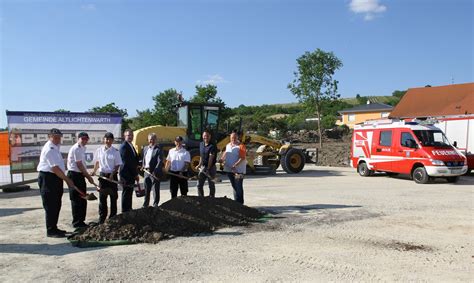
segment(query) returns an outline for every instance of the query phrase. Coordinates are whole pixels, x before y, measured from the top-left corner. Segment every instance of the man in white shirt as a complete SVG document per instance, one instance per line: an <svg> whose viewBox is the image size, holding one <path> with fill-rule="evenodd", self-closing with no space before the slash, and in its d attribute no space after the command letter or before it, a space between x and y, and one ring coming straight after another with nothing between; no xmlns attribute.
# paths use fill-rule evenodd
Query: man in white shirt
<svg viewBox="0 0 474 283"><path fill-rule="evenodd" d="M63 157L59 149L61 141L62 134L59 129L54 128L49 131L49 139L42 149L39 162L37 169L39 173L38 178L38 183L42 199L42 203L45 211L47 237L53 237L57 238L61 237L65 237L66 231L58 229L57 224L61 207L63 191L63 181L65 181L70 188L75 188L73 181L65 175L65 166Z"/></svg>
<svg viewBox="0 0 474 283"><path fill-rule="evenodd" d="M175 137L175 148L170 149L166 161L165 170L171 173L183 176L184 177L179 177L170 175L170 186L171 198L177 197L178 186L182 196L186 196L188 192L188 181L185 176L187 173L191 161L190 154L182 145L184 139L180 136Z"/></svg>
<svg viewBox="0 0 474 283"><path fill-rule="evenodd" d="M104 146L99 147L96 151L95 156L95 162L93 171L90 175L95 175L98 169L99 171L99 182L100 191L99 194L99 223L103 224L108 215L107 198L110 194L110 214L109 218L115 216L117 213L117 209L118 189L117 184L108 180L118 181L117 174L122 163L122 160L119 152L116 148L112 146L114 139L113 133L107 132L104 136Z"/></svg>
<svg viewBox="0 0 474 283"><path fill-rule="evenodd" d="M85 131L78 134L78 142L72 146L68 153L67 162L67 167L68 171L67 175L74 183L79 190L69 189L69 193L71 202L72 216L72 224L74 228L80 228L89 226L85 222L87 207L87 201L82 196L86 194L87 186L86 187L85 177L92 185L94 182L86 169L86 159L85 161L86 144L88 143L89 137Z"/></svg>

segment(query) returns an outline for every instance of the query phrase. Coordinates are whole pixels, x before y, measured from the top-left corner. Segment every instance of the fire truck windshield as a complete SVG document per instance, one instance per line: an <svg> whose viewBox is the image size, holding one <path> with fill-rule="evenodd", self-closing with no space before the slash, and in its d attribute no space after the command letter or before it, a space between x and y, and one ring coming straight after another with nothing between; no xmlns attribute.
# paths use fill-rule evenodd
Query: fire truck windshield
<svg viewBox="0 0 474 283"><path fill-rule="evenodd" d="M421 144L421 145L425 146L444 147L451 147L450 143L449 142L442 131L424 130L415 130L413 131Z"/></svg>

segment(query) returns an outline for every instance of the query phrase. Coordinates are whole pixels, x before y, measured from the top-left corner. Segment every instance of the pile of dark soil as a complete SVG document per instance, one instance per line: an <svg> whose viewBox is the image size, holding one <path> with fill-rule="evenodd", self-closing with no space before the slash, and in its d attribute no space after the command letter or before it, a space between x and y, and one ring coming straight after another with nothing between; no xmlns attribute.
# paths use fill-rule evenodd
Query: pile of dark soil
<svg viewBox="0 0 474 283"><path fill-rule="evenodd" d="M216 198L187 196L176 198L164 203L158 207L151 207L134 210L116 216L109 219L103 224L89 228L82 233L72 237L71 240L80 241L103 241L126 240L135 243L156 243L165 238L172 236L189 236L201 233L209 233L221 227L238 226L245 226L263 216L261 212L226 198Z"/></svg>

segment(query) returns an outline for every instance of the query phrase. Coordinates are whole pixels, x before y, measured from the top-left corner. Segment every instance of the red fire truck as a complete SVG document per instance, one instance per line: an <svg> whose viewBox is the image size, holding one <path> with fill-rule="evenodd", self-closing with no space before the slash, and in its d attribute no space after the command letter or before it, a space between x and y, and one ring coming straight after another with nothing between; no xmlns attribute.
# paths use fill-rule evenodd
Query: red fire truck
<svg viewBox="0 0 474 283"><path fill-rule="evenodd" d="M371 120L355 126L352 139L351 154L351 166L356 169L361 176L369 176L376 172L386 172L390 174L409 174L416 183L426 183L436 177L444 177L449 182L457 182L460 176L467 172L467 163L466 158L458 149L451 145L442 131L431 124L414 121L409 122L393 119Z"/></svg>

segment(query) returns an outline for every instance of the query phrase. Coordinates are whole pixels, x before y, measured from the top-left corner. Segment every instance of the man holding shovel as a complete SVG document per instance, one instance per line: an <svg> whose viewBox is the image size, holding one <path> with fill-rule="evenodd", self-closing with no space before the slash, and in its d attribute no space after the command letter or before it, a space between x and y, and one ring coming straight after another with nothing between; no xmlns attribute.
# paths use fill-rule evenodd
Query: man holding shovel
<svg viewBox="0 0 474 283"><path fill-rule="evenodd" d="M157 208L160 198L160 182L159 178L162 174L163 161L162 151L160 147L156 144L157 137L155 133L148 134L148 139L149 145L144 147L143 154L143 162L142 162L144 170L144 183L146 195L144 200L143 207L149 207L150 197L151 192L153 189L154 197L153 206Z"/></svg>
<svg viewBox="0 0 474 283"><path fill-rule="evenodd" d="M95 184L92 178L86 170L85 158L86 146L90 138L86 132L80 132L78 135L78 142L72 146L68 153L67 162L67 167L68 171L67 175L74 183L79 190L69 188L69 193L71 202L72 216L72 224L74 228L78 228L89 227L85 222L87 206L87 202L84 198L87 187L85 181L86 177L90 184Z"/></svg>
<svg viewBox="0 0 474 283"><path fill-rule="evenodd" d="M53 238L65 237L66 231L58 229L57 224L62 203L63 187L63 181L66 181L68 187L77 189L71 179L65 175L65 163L59 148L61 142L62 134L59 129L54 128L49 131L49 139L42 149L39 162L37 169L39 173L38 178L38 183L42 200L43 207L45 211L47 233L47 237L55 237Z"/></svg>
<svg viewBox="0 0 474 283"><path fill-rule="evenodd" d="M113 133L107 132L104 136L104 146L99 147L96 151L95 156L95 163L93 171L91 174L92 176L96 174L97 170L99 170L99 185L100 189L99 194L99 223L103 224L108 215L107 198L110 195L110 217L117 215L117 205L118 193L117 180L118 182L117 174L122 163L122 160L119 151L114 147L112 145L114 138Z"/></svg>
<svg viewBox="0 0 474 283"><path fill-rule="evenodd" d="M170 186L171 198L177 197L178 187L179 187L182 196L186 196L188 192L188 178L184 175L186 175L191 161L190 154L182 145L184 139L180 136L175 137L175 148L170 149L166 160L165 171L170 173Z"/></svg>
<svg viewBox="0 0 474 283"><path fill-rule="evenodd" d="M245 145L238 140L239 133L234 130L230 135L230 142L226 146L225 151L221 158L221 162L224 161L224 170L227 174L233 188L234 200L242 204L244 203L243 177L246 172L246 167L247 163L246 158L246 149Z"/></svg>
<svg viewBox="0 0 474 283"><path fill-rule="evenodd" d="M122 195L122 212L126 212L132 210L132 200L134 189L134 184L139 181L138 167L139 157L132 143L134 136L134 132L130 129L126 129L124 132L124 141L121 145L119 149L120 155L122 160L122 164L119 171L120 179L123 184Z"/></svg>
<svg viewBox="0 0 474 283"><path fill-rule="evenodd" d="M210 141L211 137L210 131L205 130L202 135L204 140L200 144L200 159L199 163L196 168L199 172L198 177L198 183L197 187L198 191L198 196L204 197L204 191L203 189L206 179L208 179L209 193L209 197L215 197L215 181L214 181L216 173L216 161L217 149L215 145Z"/></svg>

